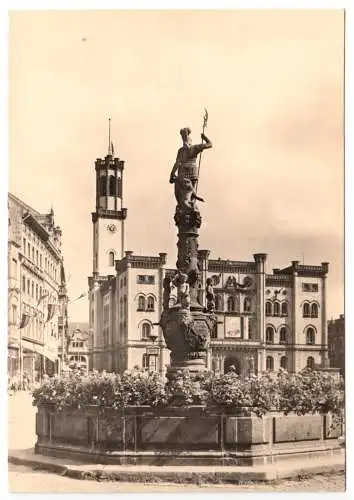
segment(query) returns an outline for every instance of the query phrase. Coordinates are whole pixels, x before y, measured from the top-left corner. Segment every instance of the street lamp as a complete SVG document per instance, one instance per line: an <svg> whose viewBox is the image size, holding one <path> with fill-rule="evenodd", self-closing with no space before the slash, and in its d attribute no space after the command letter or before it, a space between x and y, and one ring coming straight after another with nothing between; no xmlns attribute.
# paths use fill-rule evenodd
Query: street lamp
<svg viewBox="0 0 354 500"><path fill-rule="evenodd" d="M153 358L154 360L154 371L158 370L157 369L157 359L159 355L160 351L160 347L157 345L155 345L155 342L158 337L158 334L154 331L153 326L151 330L148 338L152 341L152 345L148 345L146 348L146 352L148 359L148 364L150 369L150 359Z"/></svg>
<svg viewBox="0 0 354 500"><path fill-rule="evenodd" d="M158 336L158 334L157 334L152 330L150 333L149 338L152 340L153 344L156 340Z"/></svg>
<svg viewBox="0 0 354 500"><path fill-rule="evenodd" d="M249 355L246 359L248 363L248 376L249 376L255 373L255 359L253 355Z"/></svg>

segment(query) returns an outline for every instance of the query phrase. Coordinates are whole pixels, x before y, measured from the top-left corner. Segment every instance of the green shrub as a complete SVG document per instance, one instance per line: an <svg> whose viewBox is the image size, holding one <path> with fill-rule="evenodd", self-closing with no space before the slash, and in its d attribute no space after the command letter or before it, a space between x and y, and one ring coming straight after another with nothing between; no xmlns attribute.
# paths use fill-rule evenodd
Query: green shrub
<svg viewBox="0 0 354 500"><path fill-rule="evenodd" d="M282 370L277 373L267 373L251 376L242 381L234 371L218 375L207 371L196 375L191 374L187 371L176 372L167 382L162 375L156 372L150 373L137 369L120 374L93 371L88 374L72 373L65 377L55 377L47 380L37 389L33 390L33 405L53 404L58 411L64 408L76 409L93 405L103 409L108 407L118 410L127 406L139 406L146 405L154 407L199 405L241 409L245 412L261 416L270 411L280 411L286 414L293 412L300 415L317 412L322 413L330 412L338 416L343 415L344 403L344 385L343 380L325 372L315 371L305 371L295 374L290 374Z"/></svg>

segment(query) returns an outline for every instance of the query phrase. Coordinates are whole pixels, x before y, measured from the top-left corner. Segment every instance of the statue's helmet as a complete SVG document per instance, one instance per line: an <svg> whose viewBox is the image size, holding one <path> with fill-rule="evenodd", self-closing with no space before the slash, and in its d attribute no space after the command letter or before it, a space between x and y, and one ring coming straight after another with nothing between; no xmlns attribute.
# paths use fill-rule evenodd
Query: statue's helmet
<svg viewBox="0 0 354 500"><path fill-rule="evenodd" d="M180 129L180 134L182 138L183 142L187 142L188 138L188 137L191 133L191 129L187 127Z"/></svg>

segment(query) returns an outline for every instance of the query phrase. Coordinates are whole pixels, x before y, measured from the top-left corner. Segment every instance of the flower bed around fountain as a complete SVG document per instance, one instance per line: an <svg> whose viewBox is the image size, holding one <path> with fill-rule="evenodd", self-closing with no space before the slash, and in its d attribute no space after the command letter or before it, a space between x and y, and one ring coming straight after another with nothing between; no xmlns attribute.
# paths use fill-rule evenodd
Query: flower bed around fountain
<svg viewBox="0 0 354 500"><path fill-rule="evenodd" d="M208 372L194 376L186 372L179 372L174 379L167 382L158 374L135 371L122 375L92 373L88 375L75 374L65 379L56 378L49 380L33 393L34 403L38 408L36 423L37 442L36 453L71 458L75 457L88 462L121 464L250 465L258 463L269 463L297 456L308 458L339 453L341 448L337 438L342 434L341 416L344 405L343 382L326 373L312 372L290 375L284 372L274 375L267 374L242 381L233 373L215 376Z"/></svg>

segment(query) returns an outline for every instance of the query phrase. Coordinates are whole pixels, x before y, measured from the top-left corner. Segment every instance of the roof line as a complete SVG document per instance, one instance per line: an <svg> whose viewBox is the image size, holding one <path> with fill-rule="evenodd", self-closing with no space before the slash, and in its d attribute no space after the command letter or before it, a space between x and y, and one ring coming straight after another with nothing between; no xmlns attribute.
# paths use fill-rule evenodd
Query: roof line
<svg viewBox="0 0 354 500"><path fill-rule="evenodd" d="M9 192L8 191L8 196L14 201L18 203L33 214L37 216L43 215L41 213L34 209L30 206L24 202L16 196Z"/></svg>

